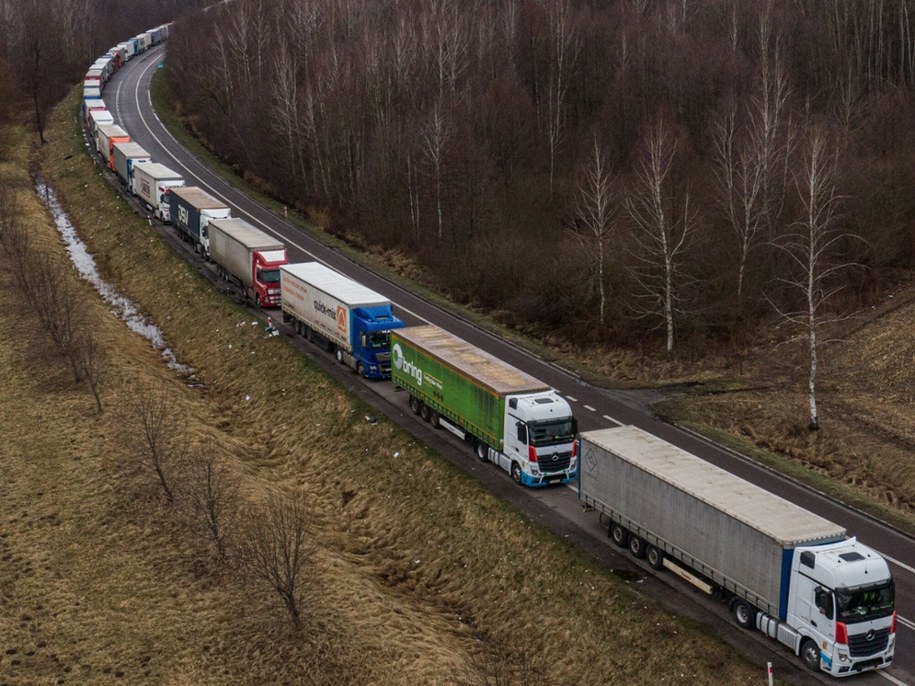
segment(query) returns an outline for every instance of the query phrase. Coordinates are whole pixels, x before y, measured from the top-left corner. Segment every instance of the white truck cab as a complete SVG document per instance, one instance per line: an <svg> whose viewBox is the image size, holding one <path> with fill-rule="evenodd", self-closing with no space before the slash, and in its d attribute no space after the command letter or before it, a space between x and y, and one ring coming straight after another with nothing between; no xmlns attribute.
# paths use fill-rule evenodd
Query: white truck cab
<svg viewBox="0 0 915 686"><path fill-rule="evenodd" d="M796 650L808 667L821 669L835 676L844 676L888 665L893 660L896 622L894 584L887 562L875 551L851 538L843 541L821 546L800 547L796 549L792 566L793 581L788 602L788 623L798 631Z"/></svg>
<svg viewBox="0 0 915 686"><path fill-rule="evenodd" d="M551 483L567 483L575 478L577 466L576 443L577 423L567 402L554 389L543 392L509 396L505 406L505 412L502 453L498 455L498 463L518 481L529 486L543 485Z"/></svg>

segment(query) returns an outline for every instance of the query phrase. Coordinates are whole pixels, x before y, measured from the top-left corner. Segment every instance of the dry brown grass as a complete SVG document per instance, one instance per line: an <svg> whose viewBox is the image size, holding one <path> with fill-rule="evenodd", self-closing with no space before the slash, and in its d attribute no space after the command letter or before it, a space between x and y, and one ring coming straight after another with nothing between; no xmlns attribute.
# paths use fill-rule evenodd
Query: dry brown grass
<svg viewBox="0 0 915 686"><path fill-rule="evenodd" d="M206 389L188 389L147 345L94 301L93 311L111 351L111 373L103 391L104 414L95 414L93 397L41 354L42 336L5 277L0 283L0 369L6 382L0 412L0 435L4 436L0 496L0 672L10 684L56 683L207 684L227 683L402 684L468 683L474 659L490 640L514 652L543 650L547 667L541 683L752 683L759 678L726 647L703 636L699 627L671 616L500 503L390 423L365 423L367 408L332 383L280 339L264 337L262 328L217 294L112 195L73 137L72 98L52 122L52 144L43 151L44 169L108 279L116 282L162 329L181 361L196 367ZM218 447L244 477L243 491L252 499L279 489L305 497L314 516L315 557L309 569L306 632L292 634L276 600L262 588L241 584L232 570L215 567L206 547L159 496L152 478L138 472L121 425L121 409L142 384L166 384L185 411L192 439ZM52 237L53 227L31 199L35 230Z"/></svg>
<svg viewBox="0 0 915 686"><path fill-rule="evenodd" d="M744 375L735 386L746 389L727 393L704 394L701 389L687 398L664 406L664 412L698 427L713 427L769 452L771 458L801 468L792 472L799 478L813 480L817 486L878 514L909 530L915 531L915 463L911 460L915 447L915 324L915 288L908 285L866 315L844 323L841 328L830 333L838 342L826 346L821 356L818 379L818 406L821 428L818 432L807 431L806 363L801 342L759 345L748 357Z"/></svg>

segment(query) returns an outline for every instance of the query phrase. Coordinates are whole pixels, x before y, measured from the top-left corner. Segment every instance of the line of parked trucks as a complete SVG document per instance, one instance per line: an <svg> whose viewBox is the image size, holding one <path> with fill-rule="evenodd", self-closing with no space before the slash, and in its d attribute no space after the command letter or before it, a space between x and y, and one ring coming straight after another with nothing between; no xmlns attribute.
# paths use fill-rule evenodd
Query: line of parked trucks
<svg viewBox="0 0 915 686"><path fill-rule="evenodd" d="M230 206L200 188L186 185L180 174L156 162L119 127L99 96L114 69L169 36L168 24L118 45L93 65L84 82L83 122L101 160L156 218L169 225L205 259L214 263L219 276L243 288L246 297L262 308L281 308L285 323L367 379L389 379L408 394L411 412L465 441L480 460L496 464L520 484L532 487L576 483L581 504L606 518L608 537L656 570L667 569L703 591L727 601L734 620L742 628L755 629L789 647L812 670L843 676L886 667L893 661L896 628L895 587L887 562L875 551L848 537L845 529L714 466L638 428L626 426L580 433L569 403L552 387L435 325L405 326L388 298L317 262L289 263L285 244L232 214Z"/></svg>

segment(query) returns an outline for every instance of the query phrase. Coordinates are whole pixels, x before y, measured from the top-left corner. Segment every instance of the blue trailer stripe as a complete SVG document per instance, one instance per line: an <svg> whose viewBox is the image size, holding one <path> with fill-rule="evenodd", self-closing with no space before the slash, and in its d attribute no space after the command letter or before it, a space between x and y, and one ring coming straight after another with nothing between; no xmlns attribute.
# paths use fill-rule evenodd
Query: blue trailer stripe
<svg viewBox="0 0 915 686"><path fill-rule="evenodd" d="M782 562L779 607L779 619L785 622L787 615L787 611L789 596L791 574L791 570L795 549L791 548L783 549Z"/></svg>

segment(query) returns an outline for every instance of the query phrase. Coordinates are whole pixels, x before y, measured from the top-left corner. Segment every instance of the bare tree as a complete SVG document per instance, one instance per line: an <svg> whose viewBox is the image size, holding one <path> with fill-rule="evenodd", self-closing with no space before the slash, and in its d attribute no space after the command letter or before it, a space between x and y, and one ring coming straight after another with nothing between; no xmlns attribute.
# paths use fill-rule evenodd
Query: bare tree
<svg viewBox="0 0 915 686"><path fill-rule="evenodd" d="M102 406L100 390L108 371L108 357L97 330L84 320L77 328L75 334L70 342L67 354L78 378L87 384L96 402L97 412L102 413Z"/></svg>
<svg viewBox="0 0 915 686"><path fill-rule="evenodd" d="M544 652L523 650L515 651L498 641L485 642L483 651L472 655L470 667L465 678L459 678L459 682L465 683L469 686L543 686L551 682L546 675L548 666L543 658Z"/></svg>
<svg viewBox="0 0 915 686"><path fill-rule="evenodd" d="M289 48L282 32L278 32L278 45L274 53L275 66L271 71L270 94L273 105L270 109L271 122L274 129L284 142L283 149L288 161L293 183L305 180L305 164L302 156L303 150L301 116L299 112L299 67L295 52Z"/></svg>
<svg viewBox="0 0 915 686"><path fill-rule="evenodd" d="M570 72L578 53L579 48L572 13L571 3L567 0L542 0L547 9L549 24L550 60L549 83L547 90L547 135L549 159L549 181L551 194L554 187L555 165L557 152L565 136L566 102Z"/></svg>
<svg viewBox="0 0 915 686"><path fill-rule="evenodd" d="M840 242L858 237L839 231L835 224L842 197L838 194L836 181L837 161L834 143L821 126L814 126L809 133L802 162L795 178L796 189L803 209L803 217L792 225L792 230L784 234L776 245L789 259L795 270L795 276L779 279L803 297L803 308L797 311L788 311L775 307L785 321L801 326L806 343L808 362L807 395L810 430L818 430L817 391L818 351L823 342L819 336L819 331L825 324L835 322L837 317L827 318L825 312L833 296L845 286L835 278L839 273L852 267L853 263L836 260Z"/></svg>
<svg viewBox="0 0 915 686"><path fill-rule="evenodd" d="M607 282L607 264L608 246L616 228L617 207L612 178L607 160L603 154L598 140L595 135L590 157L578 186L578 195L573 232L593 259L596 272L596 282L599 299L599 319L601 327L606 325Z"/></svg>
<svg viewBox="0 0 915 686"><path fill-rule="evenodd" d="M423 131L424 151L432 170L433 180L435 187L435 191L437 222L437 236L440 241L443 237L443 193L442 188L444 180L444 161L445 149L451 134L451 130L440 105L436 104Z"/></svg>
<svg viewBox="0 0 915 686"><path fill-rule="evenodd" d="M438 90L438 101L442 102L447 98L453 98L456 92L457 84L467 67L468 37L465 22L465 14L462 10L460 4L443 0L423 0L427 10L423 17L423 28L426 35L425 45L430 53L427 58L434 72Z"/></svg>
<svg viewBox="0 0 915 686"><path fill-rule="evenodd" d="M86 315L86 306L83 297L71 276L69 266L33 246L29 247L21 256L17 267L17 281L21 290L32 305L40 321L58 352L68 358L76 381L81 380L80 371L71 352L80 327Z"/></svg>
<svg viewBox="0 0 915 686"><path fill-rule="evenodd" d="M745 130L741 130L736 106L729 108L713 128L715 165L714 171L727 221L737 241L736 311L739 317L743 309L745 284L750 253L763 241L764 229L776 222L781 202L778 181L786 168L793 142L788 127L784 126L784 113L790 91L782 62L778 39L771 39L770 2L762 12L758 36L758 46L761 54L759 95L750 101L746 109Z"/></svg>
<svg viewBox="0 0 915 686"><path fill-rule="evenodd" d="M186 475L186 484L183 489L196 526L202 530L213 545L219 558L225 559L227 552L227 541L237 522L237 505L239 493L239 486L237 477L224 461L219 459L213 449L199 446L190 452Z"/></svg>
<svg viewBox="0 0 915 686"><path fill-rule="evenodd" d="M250 517L243 547L243 561L250 573L266 582L281 599L294 627L299 630L302 626L302 616L304 597L302 574L310 552L307 510L301 498L289 498L276 495Z"/></svg>
<svg viewBox="0 0 915 686"><path fill-rule="evenodd" d="M138 389L128 409L128 430L135 440L141 463L154 472L168 501L174 502L174 480L177 467L187 454L187 440L185 428L179 409L165 387L156 387L149 386Z"/></svg>
<svg viewBox="0 0 915 686"><path fill-rule="evenodd" d="M637 310L637 315L644 317L659 317L662 326L666 327L666 351L671 355L674 347L675 317L678 313L682 280L681 260L695 229L696 215L690 204L690 194L687 189L678 197L673 171L674 164L677 154L677 140L662 119L647 134L642 155L636 164L636 171L632 187L625 197L625 206L633 225L633 247L629 250L636 262L632 272L640 291L637 296L642 304Z"/></svg>

